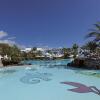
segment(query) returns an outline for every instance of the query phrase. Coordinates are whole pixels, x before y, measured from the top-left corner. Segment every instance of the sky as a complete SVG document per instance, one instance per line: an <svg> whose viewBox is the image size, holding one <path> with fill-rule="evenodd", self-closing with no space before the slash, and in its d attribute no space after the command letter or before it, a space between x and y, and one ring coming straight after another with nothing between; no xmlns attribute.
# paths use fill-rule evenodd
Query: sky
<svg viewBox="0 0 100 100"><path fill-rule="evenodd" d="M83 45L87 40L84 39L85 36L97 21L100 21L100 0L0 0L0 42L8 43L17 44L24 47L24 46L29 47L33 46L38 46L59 47L70 47L75 43L80 44L78 45Z"/></svg>

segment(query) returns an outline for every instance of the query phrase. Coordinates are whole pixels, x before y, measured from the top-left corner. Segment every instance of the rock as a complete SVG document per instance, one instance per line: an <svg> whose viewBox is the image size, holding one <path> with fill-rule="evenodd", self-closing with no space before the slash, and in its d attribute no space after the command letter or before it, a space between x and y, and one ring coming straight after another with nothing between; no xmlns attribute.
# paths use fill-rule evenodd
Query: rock
<svg viewBox="0 0 100 100"><path fill-rule="evenodd" d="M97 60L91 59L86 59L88 58L83 59L77 58L76 60L75 58L73 62L72 60L72 62L67 64L67 66L78 67L79 68L92 69L100 69L100 59L95 59Z"/></svg>
<svg viewBox="0 0 100 100"><path fill-rule="evenodd" d="M3 67L2 61L0 59L0 67Z"/></svg>

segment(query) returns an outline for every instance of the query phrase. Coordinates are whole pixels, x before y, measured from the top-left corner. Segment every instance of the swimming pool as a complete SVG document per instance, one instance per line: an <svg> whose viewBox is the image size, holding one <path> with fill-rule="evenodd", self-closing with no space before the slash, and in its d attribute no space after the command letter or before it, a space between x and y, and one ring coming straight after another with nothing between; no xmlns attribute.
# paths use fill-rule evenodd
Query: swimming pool
<svg viewBox="0 0 100 100"><path fill-rule="evenodd" d="M85 98L89 100L89 99L94 100L100 100L99 90L100 88L100 77L96 77L95 73L96 74L100 75L100 71L90 70L91 71L87 70L75 69L69 68L66 66L67 64L70 60L57 60L53 61L30 61L27 63L31 63L34 65L30 66L14 67L4 68L0 69L0 100L84 100ZM93 73L91 74L86 74L88 73Z"/></svg>

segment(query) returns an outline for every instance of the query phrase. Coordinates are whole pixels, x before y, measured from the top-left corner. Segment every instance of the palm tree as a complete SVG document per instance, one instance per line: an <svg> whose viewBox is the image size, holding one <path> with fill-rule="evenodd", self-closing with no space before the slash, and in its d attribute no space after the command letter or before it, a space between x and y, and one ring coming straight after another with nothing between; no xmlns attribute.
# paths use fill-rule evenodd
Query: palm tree
<svg viewBox="0 0 100 100"><path fill-rule="evenodd" d="M62 51L65 55L68 51L68 49L66 48L62 48Z"/></svg>
<svg viewBox="0 0 100 100"><path fill-rule="evenodd" d="M94 38L93 41L98 42L100 41L100 22L99 22L95 24L94 23L95 28L91 30L93 31L87 34L89 35L86 35L86 38L90 38L93 37Z"/></svg>
<svg viewBox="0 0 100 100"><path fill-rule="evenodd" d="M73 44L72 49L72 51L73 53L75 59L78 53L78 49L79 47L77 44Z"/></svg>
<svg viewBox="0 0 100 100"><path fill-rule="evenodd" d="M22 58L21 55L20 49L15 45L14 45L10 47L10 54L12 61L17 61L17 62L21 61Z"/></svg>
<svg viewBox="0 0 100 100"><path fill-rule="evenodd" d="M90 52L95 52L95 51L98 46L96 43L97 42L91 41L89 41L85 46L87 50L90 50Z"/></svg>
<svg viewBox="0 0 100 100"><path fill-rule="evenodd" d="M37 47L33 47L31 51L36 52L37 51Z"/></svg>
<svg viewBox="0 0 100 100"><path fill-rule="evenodd" d="M69 57L71 52L71 49L69 48L62 48L62 51L64 55L63 58L65 59Z"/></svg>

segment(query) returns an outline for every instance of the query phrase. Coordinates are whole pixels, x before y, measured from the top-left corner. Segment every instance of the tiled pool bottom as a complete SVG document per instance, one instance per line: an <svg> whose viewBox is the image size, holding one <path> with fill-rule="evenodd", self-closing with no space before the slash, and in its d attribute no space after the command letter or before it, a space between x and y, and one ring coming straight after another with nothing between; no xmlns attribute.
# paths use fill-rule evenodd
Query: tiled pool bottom
<svg viewBox="0 0 100 100"><path fill-rule="evenodd" d="M35 66L31 67L25 66L27 67L23 67L9 68L0 70L0 100L84 100L85 98L87 99L96 100L100 100L99 90L100 88L100 78L91 76L89 75L85 75L81 72L80 74L80 70L75 70L60 68L62 69L56 68L42 68L37 66L35 69Z"/></svg>

